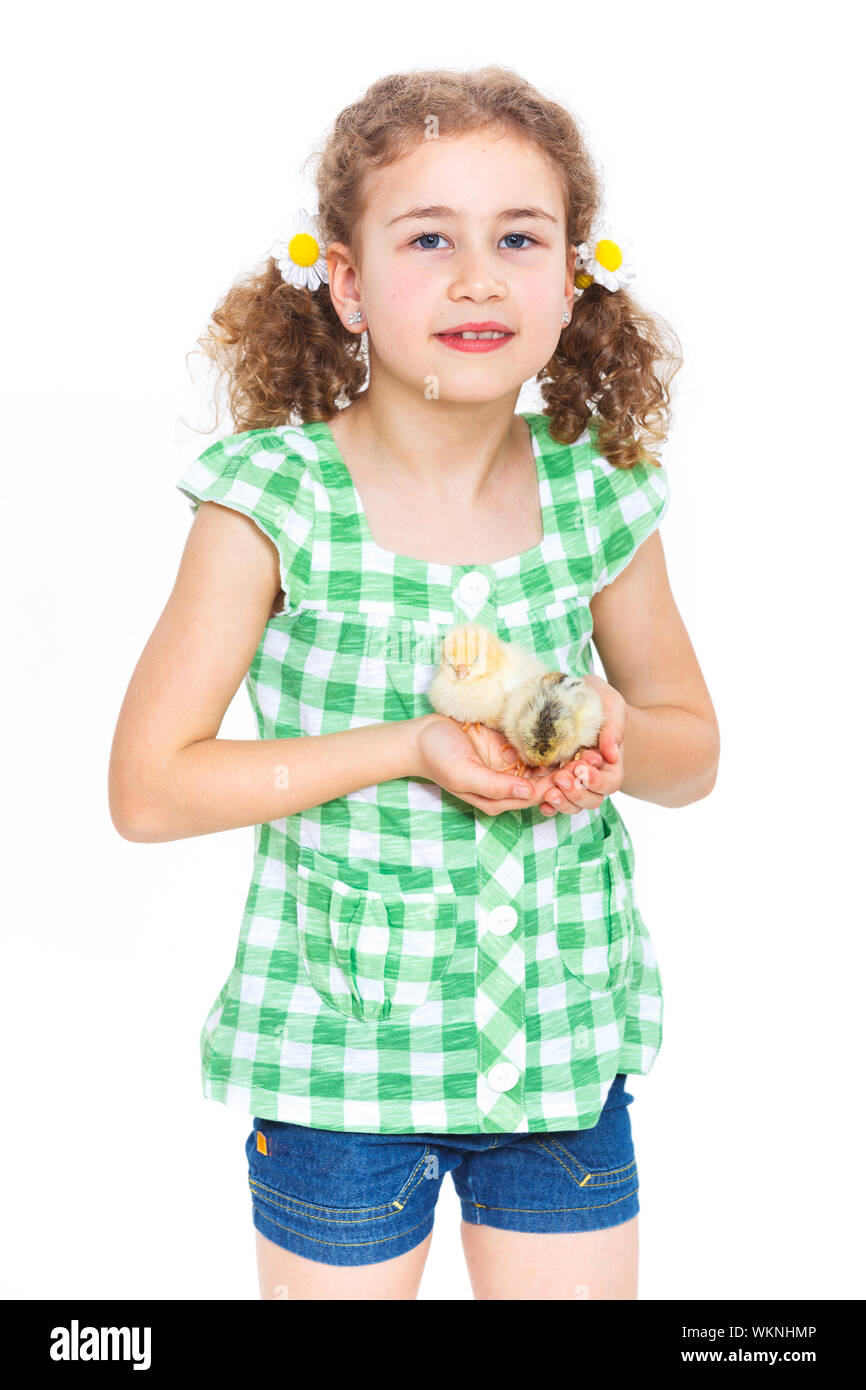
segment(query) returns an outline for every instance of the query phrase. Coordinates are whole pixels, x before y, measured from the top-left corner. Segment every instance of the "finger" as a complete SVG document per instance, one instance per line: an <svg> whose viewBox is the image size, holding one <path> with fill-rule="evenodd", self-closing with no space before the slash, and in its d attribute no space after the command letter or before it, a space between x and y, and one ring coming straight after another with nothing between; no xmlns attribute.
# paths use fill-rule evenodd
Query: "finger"
<svg viewBox="0 0 866 1390"><path fill-rule="evenodd" d="M584 789L591 785L591 778L600 776L597 771L584 764L578 763L572 772L565 770L557 774L555 778L555 788L566 794L579 794Z"/></svg>
<svg viewBox="0 0 866 1390"><path fill-rule="evenodd" d="M540 809L547 815L563 812L571 814L586 809L592 809L603 800L603 794L590 792L578 787L573 793L550 793L551 798L558 795L558 799L552 802L550 798L541 803Z"/></svg>
<svg viewBox="0 0 866 1390"><path fill-rule="evenodd" d="M460 798L488 815L498 815L505 812L517 810L523 810L532 805L531 800L518 798L494 800L464 792L459 794Z"/></svg>
<svg viewBox="0 0 866 1390"><path fill-rule="evenodd" d="M562 812L570 814L587 809L594 809L604 800L604 793L591 791L580 788L579 790L570 794L563 793L560 800L552 805L546 801L541 804L540 809L546 815Z"/></svg>
<svg viewBox="0 0 866 1390"><path fill-rule="evenodd" d="M611 789L609 780L610 774L605 774L593 768L579 768L575 776L575 786L573 795L581 792L603 798Z"/></svg>
<svg viewBox="0 0 866 1390"><path fill-rule="evenodd" d="M581 796L585 794L584 790L579 784L575 784L572 778L563 776L557 778L557 783L546 792L542 808L547 813L554 814L558 811L577 809L584 809L579 803Z"/></svg>
<svg viewBox="0 0 866 1390"><path fill-rule="evenodd" d="M602 755L596 747L590 749L586 749L581 753L579 758L573 758L567 763L563 765L561 771L572 773L579 767L589 765L596 767L600 767L605 761Z"/></svg>
<svg viewBox="0 0 866 1390"><path fill-rule="evenodd" d="M528 805L534 797L534 790L529 780L489 769L470 761L467 766L465 781L467 790L480 797L492 802L512 801L516 805ZM525 788L525 794L520 790Z"/></svg>
<svg viewBox="0 0 866 1390"><path fill-rule="evenodd" d="M555 786L547 792L544 804L554 809L569 811L587 809L594 809L607 793L604 775L591 768L579 765L574 776L565 772L557 774Z"/></svg>
<svg viewBox="0 0 866 1390"><path fill-rule="evenodd" d="M612 764L618 761L624 734L624 730L619 723L612 722L601 730L598 741L598 747L606 761Z"/></svg>

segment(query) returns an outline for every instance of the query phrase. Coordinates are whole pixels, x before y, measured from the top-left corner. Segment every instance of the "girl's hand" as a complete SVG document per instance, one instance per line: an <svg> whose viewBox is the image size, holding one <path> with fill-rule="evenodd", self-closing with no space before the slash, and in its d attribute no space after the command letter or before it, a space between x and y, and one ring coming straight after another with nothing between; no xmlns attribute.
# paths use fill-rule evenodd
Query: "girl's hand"
<svg viewBox="0 0 866 1390"><path fill-rule="evenodd" d="M461 799L489 814L538 805L544 815L553 815L557 809L568 813L597 807L604 796L620 788L622 781L622 754L627 708L625 700L616 690L591 672L582 678L601 696L605 719L598 738L598 747L585 750L580 758L558 769L530 766L522 779L501 771L515 760L516 752L501 733L484 725L464 731L459 722L444 715L420 726L416 746L417 775L433 781ZM514 796L514 787L525 785L531 794L524 798Z"/></svg>
<svg viewBox="0 0 866 1390"><path fill-rule="evenodd" d="M598 740L598 747L585 750L579 759L573 760L554 775L552 788L540 802L541 814L552 815L558 810L571 814L582 809L595 809L603 799L621 787L623 778L623 746L627 713L627 703L614 688L593 673L583 676L586 684L597 691L601 699L605 716Z"/></svg>
<svg viewBox="0 0 866 1390"><path fill-rule="evenodd" d="M464 731L460 723L448 716L437 716L435 720L420 724L416 738L415 753L416 775L435 782L454 795L488 814L493 815L538 804L540 796L553 786L552 776L543 769L534 769L522 779L501 770L514 760L515 754L502 734L484 725ZM528 795L522 798L514 795L514 788L521 785L526 788Z"/></svg>

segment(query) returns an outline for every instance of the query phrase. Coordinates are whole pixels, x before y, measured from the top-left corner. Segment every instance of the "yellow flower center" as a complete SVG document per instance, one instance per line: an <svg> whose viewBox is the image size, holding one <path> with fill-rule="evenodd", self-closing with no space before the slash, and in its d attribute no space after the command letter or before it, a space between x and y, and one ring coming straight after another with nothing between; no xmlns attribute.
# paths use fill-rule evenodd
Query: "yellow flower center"
<svg viewBox="0 0 866 1390"><path fill-rule="evenodd" d="M290 239L288 246L288 256L297 265L304 267L314 265L319 256L319 248L316 239L307 233L297 233Z"/></svg>
<svg viewBox="0 0 866 1390"><path fill-rule="evenodd" d="M621 266L623 259L622 251L616 243L607 239L602 239L598 243L595 250L595 258L602 267L609 271L615 271Z"/></svg>
<svg viewBox="0 0 866 1390"><path fill-rule="evenodd" d="M578 288L585 289L589 287L593 282L593 277L587 273L580 271L575 277L575 284Z"/></svg>

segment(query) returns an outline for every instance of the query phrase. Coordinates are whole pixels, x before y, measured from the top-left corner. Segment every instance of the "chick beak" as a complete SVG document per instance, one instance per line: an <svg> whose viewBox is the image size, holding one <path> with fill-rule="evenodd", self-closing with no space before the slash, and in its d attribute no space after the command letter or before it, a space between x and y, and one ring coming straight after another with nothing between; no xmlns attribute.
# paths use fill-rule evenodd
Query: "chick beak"
<svg viewBox="0 0 866 1390"><path fill-rule="evenodd" d="M455 669L458 680L465 678L469 669L467 664L458 664Z"/></svg>

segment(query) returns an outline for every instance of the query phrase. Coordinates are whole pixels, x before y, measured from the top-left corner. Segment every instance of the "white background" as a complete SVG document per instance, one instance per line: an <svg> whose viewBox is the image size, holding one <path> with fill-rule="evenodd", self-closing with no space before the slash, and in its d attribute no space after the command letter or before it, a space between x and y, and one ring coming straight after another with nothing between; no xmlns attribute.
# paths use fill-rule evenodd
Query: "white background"
<svg viewBox="0 0 866 1390"><path fill-rule="evenodd" d="M665 988L665 1042L650 1076L628 1079L640 1181L641 1298L863 1298L862 1247L862 723L859 717L864 505L862 241L858 41L854 5L640 3L467 6L210 4L29 6L7 23L9 46L2 95L5 155L2 509L6 680L2 1191L7 1298L258 1299L244 1144L250 1120L200 1095L198 1040L206 1012L231 968L252 861L252 828L151 846L123 841L107 814L107 766L115 722L131 673L170 592L192 516L174 482L209 441L178 421L205 422L208 406L184 359L233 278L265 255L284 215L311 195L300 165L340 111L382 73L415 67L508 64L576 113L603 174L608 212L636 248L639 296L681 334L687 365L674 382L674 428L664 454L674 499L662 530L671 583L718 711L722 769L712 797L678 810L617 796L637 854L636 893L658 954ZM420 1298L472 1299L459 1241L459 1204L446 1179ZM243 685L225 717L222 737L256 737Z"/></svg>

